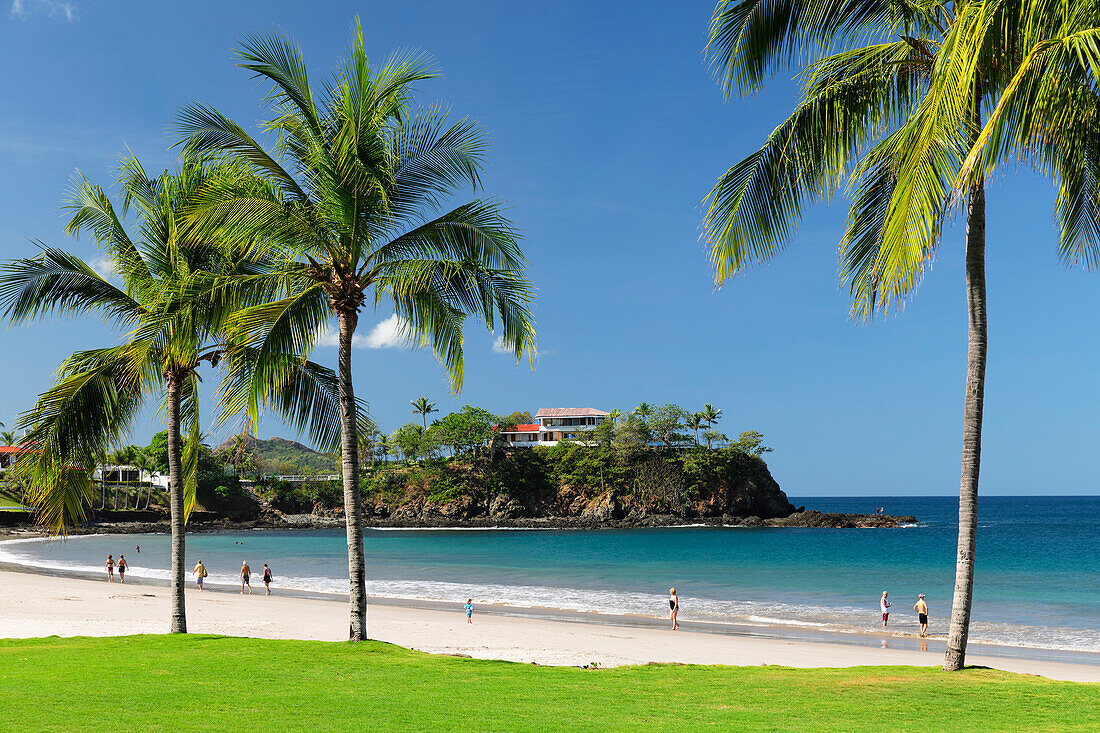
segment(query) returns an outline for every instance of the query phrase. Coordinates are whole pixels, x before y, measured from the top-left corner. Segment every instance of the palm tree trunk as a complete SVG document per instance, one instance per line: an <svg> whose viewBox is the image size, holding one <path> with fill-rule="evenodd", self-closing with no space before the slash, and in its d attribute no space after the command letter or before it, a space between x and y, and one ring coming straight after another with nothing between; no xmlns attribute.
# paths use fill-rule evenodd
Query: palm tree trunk
<svg viewBox="0 0 1100 733"><path fill-rule="evenodd" d="M169 479L171 527L171 633L186 633L185 590L185 548L184 495L180 429L180 405L182 389L182 377L172 374L169 378L167 409Z"/></svg>
<svg viewBox="0 0 1100 733"><path fill-rule="evenodd" d="M976 530L984 391L987 348L987 312L985 274L985 193L983 184L970 187L968 194L966 240L966 276L969 319L968 346L968 364L964 404L963 444L959 502L959 522L956 575L947 648L943 669L948 672L963 669L971 614L976 538ZM977 113L980 121L980 107Z"/></svg>
<svg viewBox="0 0 1100 733"><path fill-rule="evenodd" d="M338 381L341 414L342 464L349 568L350 614L349 640L359 641L367 639L366 599L365 592L365 562L362 533L362 512L359 479L357 421L357 407L354 395L351 358L352 340L359 315L353 310L340 312Z"/></svg>

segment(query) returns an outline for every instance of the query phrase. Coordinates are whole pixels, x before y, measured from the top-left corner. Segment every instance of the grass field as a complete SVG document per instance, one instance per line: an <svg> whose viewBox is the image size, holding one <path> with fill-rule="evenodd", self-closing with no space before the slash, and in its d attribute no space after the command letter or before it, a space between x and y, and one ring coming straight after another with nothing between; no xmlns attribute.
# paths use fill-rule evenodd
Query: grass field
<svg viewBox="0 0 1100 733"><path fill-rule="evenodd" d="M0 487L0 508L19 508L22 506L16 495L9 493L6 488Z"/></svg>
<svg viewBox="0 0 1100 733"><path fill-rule="evenodd" d="M378 642L359 644L264 640L196 635L0 640L0 730L425 730L646 730L859 731L1096 731L1100 720L1100 685L1062 682L981 669L949 674L933 669L894 667L807 670L773 667L720 667L656 665L600 670L546 667L422 654Z"/></svg>

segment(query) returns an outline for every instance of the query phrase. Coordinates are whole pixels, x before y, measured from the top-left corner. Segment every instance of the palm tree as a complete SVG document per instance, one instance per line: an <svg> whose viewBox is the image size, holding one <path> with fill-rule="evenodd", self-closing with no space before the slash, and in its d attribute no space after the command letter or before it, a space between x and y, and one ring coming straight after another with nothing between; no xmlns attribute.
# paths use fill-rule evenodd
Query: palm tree
<svg viewBox="0 0 1100 733"><path fill-rule="evenodd" d="M410 403L413 409L410 411L414 414L421 414L423 421L423 427L427 429L426 418L427 414L439 412L435 407L434 401L429 400L426 396L422 395Z"/></svg>
<svg viewBox="0 0 1100 733"><path fill-rule="evenodd" d="M380 431L375 434L374 442L376 449L382 456L385 463L388 463L388 457L392 452L392 447L388 436L384 433Z"/></svg>
<svg viewBox="0 0 1100 733"><path fill-rule="evenodd" d="M40 520L60 535L84 519L93 496L89 468L105 461L110 447L121 443L147 403L159 404L167 423L171 520L171 632L186 633L184 594L184 526L194 502L199 440L199 365L206 361L215 367L226 350L224 326L233 309L253 302L238 292L211 288L212 274L257 269L258 263L208 243L180 239L180 213L194 193L226 169L187 157L174 172L150 179L135 158L123 160L118 183L126 198L121 217L103 190L82 177L78 179L70 205L69 233L92 231L121 286L116 286L75 255L42 245L38 256L13 260L0 268L0 309L14 324L49 314L98 315L121 331L121 341L109 347L76 352L63 363L56 382L20 420L30 431L24 441L39 448L19 465ZM336 382L330 371L286 357L299 381L271 385L270 398L288 413L323 401ZM136 209L138 238L133 238L121 222L128 209ZM319 438L325 438L323 421L315 410L302 410L301 415L314 415ZM232 397L234 384L227 382L223 389Z"/></svg>
<svg viewBox="0 0 1100 733"><path fill-rule="evenodd" d="M1096 173L1100 160L1100 126L1095 125L1100 71L1100 6L1094 2L925 2L921 0L778 0L764 10L757 0L723 0L715 10L708 49L726 92L756 93L766 75L784 63L811 61L802 73L802 100L758 150L728 170L707 196L706 234L718 285L753 264L769 260L786 244L804 206L847 185L853 196L846 230L840 242L841 276L850 286L853 316L867 317L900 305L914 293L939 244L944 223L958 205L966 208L966 290L969 318L968 368L965 389L956 582L945 670L963 667L971 607L986 349L985 234L985 179L1001 167L1027 162L1056 182L1062 259L1090 268L1100 258L1100 220Z"/></svg>
<svg viewBox="0 0 1100 733"><path fill-rule="evenodd" d="M147 509L151 500L152 488L152 473L154 466L152 458L146 452L139 452L133 459L133 465L139 469L140 477L137 499L135 503L135 509ZM146 502L144 507L141 506L141 501L143 490L146 495Z"/></svg>
<svg viewBox="0 0 1100 733"><path fill-rule="evenodd" d="M367 303L391 305L406 341L430 346L447 369L454 391L461 389L463 369L463 324L471 314L495 331L499 326L505 346L517 356L534 356L533 325L528 308L533 296L514 229L495 200L475 199L439 214L445 203L466 184L478 189L486 144L475 123L464 119L450 126L439 109L411 111L412 84L435 76L419 58L396 56L376 70L366 57L360 28L343 68L317 94L311 86L299 48L290 38L276 34L249 37L239 52L243 66L272 87L266 99L273 113L264 130L276 134L280 145L270 154L239 125L212 108L196 105L186 108L179 123L188 150L223 155L250 167L266 186L212 188L196 219L197 231L250 240L262 237L272 257L281 260L282 297L243 312L235 323L260 356L292 350L308 353L329 321L339 322L338 370L341 405L341 448L349 562L351 640L366 639L365 561L362 548L356 401L352 373L352 348L361 310Z"/></svg>
<svg viewBox="0 0 1100 733"><path fill-rule="evenodd" d="M376 437L379 432L376 424L369 415L364 414L360 415L357 427L358 436L359 455L360 461L369 460L372 466L374 465L376 448L377 446Z"/></svg>
<svg viewBox="0 0 1100 733"><path fill-rule="evenodd" d="M0 441L2 441L4 446L15 446L19 441L16 433L12 431L2 431L0 434ZM3 427L3 423L0 423L0 427Z"/></svg>
<svg viewBox="0 0 1100 733"><path fill-rule="evenodd" d="M700 445L699 440L698 431L707 424L704 418L703 412L692 412L687 417L685 421L686 427L694 431L694 437L696 446Z"/></svg>
<svg viewBox="0 0 1100 733"><path fill-rule="evenodd" d="M704 422L712 429L705 432L704 436L707 441L707 447L710 448L712 440L711 433L715 432L713 429L722 416L722 410L713 406L712 404L705 404L701 414Z"/></svg>

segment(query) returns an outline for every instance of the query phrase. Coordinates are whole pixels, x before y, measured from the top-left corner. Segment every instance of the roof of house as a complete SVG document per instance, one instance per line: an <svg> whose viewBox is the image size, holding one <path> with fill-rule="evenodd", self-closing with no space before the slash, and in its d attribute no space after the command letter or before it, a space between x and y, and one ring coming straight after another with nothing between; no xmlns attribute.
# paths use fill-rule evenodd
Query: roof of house
<svg viewBox="0 0 1100 733"><path fill-rule="evenodd" d="M0 454L9 454L26 452L26 449L19 446L0 446Z"/></svg>
<svg viewBox="0 0 1100 733"><path fill-rule="evenodd" d="M539 432L540 426L536 424L520 424L511 429L502 432Z"/></svg>
<svg viewBox="0 0 1100 733"><path fill-rule="evenodd" d="M576 417L599 416L607 417L610 413L592 408L540 408L536 414L536 418Z"/></svg>

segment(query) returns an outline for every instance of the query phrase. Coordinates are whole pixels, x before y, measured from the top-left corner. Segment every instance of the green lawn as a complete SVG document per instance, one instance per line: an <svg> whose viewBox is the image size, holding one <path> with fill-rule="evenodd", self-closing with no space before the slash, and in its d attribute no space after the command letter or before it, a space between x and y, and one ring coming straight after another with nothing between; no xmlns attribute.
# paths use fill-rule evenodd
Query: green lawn
<svg viewBox="0 0 1100 733"><path fill-rule="evenodd" d="M1100 720L1100 687L977 669L949 675L933 669L898 667L804 670L774 667L647 666L600 670L546 667L428 655L377 642L359 644L262 640L198 635L18 640L0 640L0 730L405 730L655 730L850 731L1096 731Z"/></svg>
<svg viewBox="0 0 1100 733"><path fill-rule="evenodd" d="M11 493L5 488L0 488L0 508L20 508L22 505L15 494Z"/></svg>

